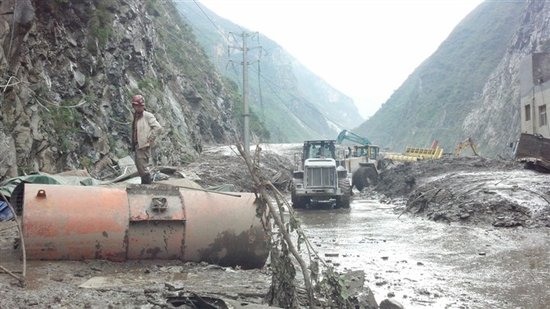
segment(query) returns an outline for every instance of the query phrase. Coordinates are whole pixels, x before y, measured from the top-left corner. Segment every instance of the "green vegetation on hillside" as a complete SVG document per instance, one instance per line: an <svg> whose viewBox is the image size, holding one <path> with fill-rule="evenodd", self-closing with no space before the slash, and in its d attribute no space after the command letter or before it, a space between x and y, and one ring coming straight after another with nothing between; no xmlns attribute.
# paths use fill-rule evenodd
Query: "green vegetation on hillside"
<svg viewBox="0 0 550 309"><path fill-rule="evenodd" d="M269 130L270 142L300 142L306 139L333 138L337 133L337 129L330 125L329 121L348 127L357 125L362 119L351 99L342 94L300 65L276 43L261 35L246 38L250 49L249 60L248 90L250 109ZM198 40L220 72L235 82L242 90L242 71L241 67L242 53L238 48L242 41L240 35L245 29L216 15L205 7L199 9L195 3L179 2L176 7L192 26ZM262 115L267 115L264 120Z"/></svg>
<svg viewBox="0 0 550 309"><path fill-rule="evenodd" d="M112 33L112 29L111 24L114 18L114 15L111 9L116 5L116 0L95 0L96 10L90 10L89 28L91 36L88 42L88 50L96 53L96 47L103 48L105 47ZM97 47L95 40L97 40Z"/></svg>
<svg viewBox="0 0 550 309"><path fill-rule="evenodd" d="M479 6L460 23L432 56L425 60L393 94L377 113L359 127L356 132L370 138L373 142L396 151L403 151L406 146L415 146L422 147L429 146L433 140L438 140L446 151L451 151L457 143L464 139L462 125L466 116L477 104L481 104L481 95L485 84L502 59L510 41L518 27L524 2L510 2L488 1Z"/></svg>
<svg viewBox="0 0 550 309"><path fill-rule="evenodd" d="M231 102L233 117L237 126L236 131L242 132L243 113L242 101L238 91L238 85L228 79L222 79L223 85L216 84L213 81L217 80L217 69L208 58L203 48L198 47L197 38L189 25L182 18L175 7L168 12L164 11L159 14L160 7L157 0L152 0L148 2L148 9L151 15L160 17L154 19L156 31L159 39L166 47L165 52L157 52L157 63L169 72L173 72L177 75L183 75L187 80L198 81L192 84L194 88L202 98L209 98L223 95L224 99ZM269 132L259 117L251 110L250 123L250 128L253 134L263 139L269 139ZM161 17L167 13L171 18ZM222 92L222 88L226 93L227 97ZM150 87L150 82L145 85ZM196 42L191 45L190 42Z"/></svg>

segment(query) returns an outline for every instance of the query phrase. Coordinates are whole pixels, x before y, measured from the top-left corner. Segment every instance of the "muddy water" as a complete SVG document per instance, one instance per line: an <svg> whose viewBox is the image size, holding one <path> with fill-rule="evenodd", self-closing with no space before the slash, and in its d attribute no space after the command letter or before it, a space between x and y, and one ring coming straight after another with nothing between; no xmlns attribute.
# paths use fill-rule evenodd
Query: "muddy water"
<svg viewBox="0 0 550 309"><path fill-rule="evenodd" d="M439 223L403 215L399 218L399 212L394 211L394 205L382 204L375 200L355 200L349 210L306 210L298 212L304 229L322 257L340 269L363 270L366 274L368 286L372 289L378 302L391 296L408 308L550 308L550 229L508 229Z"/></svg>

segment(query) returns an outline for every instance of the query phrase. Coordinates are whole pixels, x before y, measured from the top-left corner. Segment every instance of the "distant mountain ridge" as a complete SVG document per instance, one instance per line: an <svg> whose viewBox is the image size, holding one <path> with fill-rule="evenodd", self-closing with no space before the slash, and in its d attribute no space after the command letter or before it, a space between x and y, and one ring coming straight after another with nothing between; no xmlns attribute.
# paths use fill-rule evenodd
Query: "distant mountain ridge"
<svg viewBox="0 0 550 309"><path fill-rule="evenodd" d="M249 84L249 95L252 112L265 124L270 133L270 142L300 142L307 139L335 138L340 130L356 127L364 120L351 99L314 74L272 40L260 34L258 39L249 38L249 47L262 46L262 57L258 58L258 52L250 51ZM204 6L193 2L178 2L177 7L182 15L194 29L198 40L202 45L219 71L231 78L242 90L242 71L240 63L242 56L240 51L231 49L232 56L227 55L229 45L238 46L242 43L234 38L237 36L229 33L239 34L247 30L219 16ZM260 59L260 67L255 61Z"/></svg>
<svg viewBox="0 0 550 309"><path fill-rule="evenodd" d="M520 58L543 46L544 42L539 35L540 27L548 27L541 21L550 17L546 11L546 1L485 1L466 17L432 55L421 64L393 94L372 117L355 129L357 133L367 136L373 142L396 151L403 151L406 146L429 146L433 140L437 140L446 152L452 152L456 144L470 137L477 143L482 155L491 156L510 156L511 152L508 144L519 136L519 82L517 78ZM524 37L530 37L531 43L523 46L517 41L520 33Z"/></svg>

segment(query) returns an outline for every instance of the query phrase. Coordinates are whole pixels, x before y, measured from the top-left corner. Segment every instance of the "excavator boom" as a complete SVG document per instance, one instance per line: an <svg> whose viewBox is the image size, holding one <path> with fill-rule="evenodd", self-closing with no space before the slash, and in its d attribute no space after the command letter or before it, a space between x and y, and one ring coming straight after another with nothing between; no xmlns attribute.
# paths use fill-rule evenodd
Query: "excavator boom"
<svg viewBox="0 0 550 309"><path fill-rule="evenodd" d="M368 139L358 135L352 132L347 130L342 130L339 134L337 138L337 143L340 144L345 140L348 140L355 143L362 145L369 145L372 143Z"/></svg>

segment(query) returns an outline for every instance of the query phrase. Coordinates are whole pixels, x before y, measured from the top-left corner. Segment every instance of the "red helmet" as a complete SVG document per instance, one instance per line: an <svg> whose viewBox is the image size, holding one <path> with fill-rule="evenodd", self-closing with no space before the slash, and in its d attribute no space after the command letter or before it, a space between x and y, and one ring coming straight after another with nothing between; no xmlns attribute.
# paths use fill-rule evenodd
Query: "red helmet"
<svg viewBox="0 0 550 309"><path fill-rule="evenodd" d="M144 99L142 95L134 95L132 98L132 104L135 105L144 106Z"/></svg>

